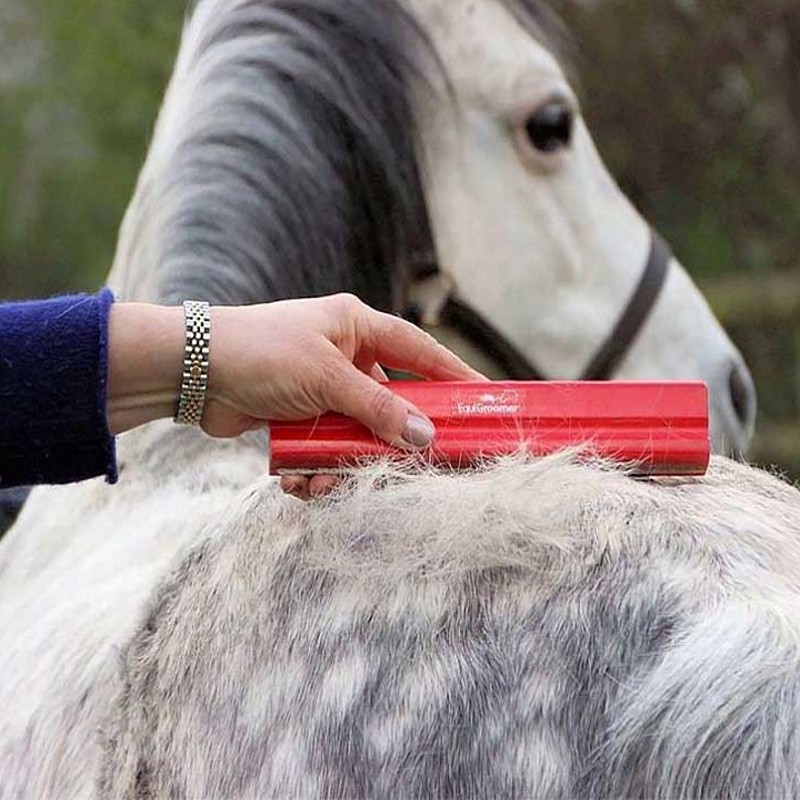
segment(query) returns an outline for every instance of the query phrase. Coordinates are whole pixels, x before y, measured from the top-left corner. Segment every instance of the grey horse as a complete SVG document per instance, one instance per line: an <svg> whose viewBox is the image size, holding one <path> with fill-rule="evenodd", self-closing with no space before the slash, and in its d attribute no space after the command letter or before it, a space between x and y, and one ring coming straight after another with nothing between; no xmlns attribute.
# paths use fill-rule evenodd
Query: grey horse
<svg viewBox="0 0 800 800"><path fill-rule="evenodd" d="M334 498L305 505L282 495L267 473L264 435L222 443L164 422L131 433L119 441L120 483L37 489L0 549L0 797L749 797L798 795L797 670L800 585L800 497L777 478L718 457L705 479L636 481L623 470L566 453L538 461L511 459L464 474L412 473L381 463L353 477ZM110 283L122 298L173 302L191 296L232 303L345 290L397 311L413 298L422 322L436 320L452 295L509 344L488 360L535 362L549 378L581 375L636 290L653 236L604 171L553 50L553 20L534 0L202 0L190 21L144 170L122 230ZM672 258L648 313L615 367L618 377L703 377L710 384L716 445L742 448L752 427L753 396L745 366L683 270Z"/></svg>

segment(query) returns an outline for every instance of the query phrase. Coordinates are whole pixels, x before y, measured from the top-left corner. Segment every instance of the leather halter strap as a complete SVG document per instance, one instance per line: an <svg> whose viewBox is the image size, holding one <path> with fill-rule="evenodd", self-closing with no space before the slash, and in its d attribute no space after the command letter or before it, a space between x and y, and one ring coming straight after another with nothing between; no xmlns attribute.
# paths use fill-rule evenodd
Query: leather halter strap
<svg viewBox="0 0 800 800"><path fill-rule="evenodd" d="M604 344L586 368L582 376L582 380L608 380L616 370L620 362L632 345L648 317L663 287L673 255L668 245L656 231L652 230L649 256L638 285L616 325Z"/></svg>
<svg viewBox="0 0 800 800"><path fill-rule="evenodd" d="M641 330L662 290L673 255L666 242L655 231L651 231L651 243L648 258L639 282L612 332L580 376L581 380L609 380ZM433 322L453 329L494 362L511 380L546 380L546 376L512 343L505 337L475 309L459 298L453 285L447 288L437 304ZM418 304L410 301L402 315L416 324L431 322L431 312L426 313ZM428 262L418 271L414 279L421 281L444 276L437 264Z"/></svg>

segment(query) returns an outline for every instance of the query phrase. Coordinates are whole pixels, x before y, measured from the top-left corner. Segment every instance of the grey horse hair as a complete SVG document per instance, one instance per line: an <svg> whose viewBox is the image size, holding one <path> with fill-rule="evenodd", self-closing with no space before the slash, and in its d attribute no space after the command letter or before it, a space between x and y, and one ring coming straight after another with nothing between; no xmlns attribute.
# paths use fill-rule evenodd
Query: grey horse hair
<svg viewBox="0 0 800 800"><path fill-rule="evenodd" d="M217 303L241 303L349 291L380 308L391 309L398 286L416 253L430 253L432 245L415 156L418 121L415 116L414 91L423 91L438 63L428 38L398 0L232 0L219 5L207 21L182 84L180 131L162 168L148 189L146 214L156 217L158 232L149 266L158 270L158 298L169 303L198 295ZM556 18L540 0L502 0L530 30L556 48L560 39Z"/></svg>
<svg viewBox="0 0 800 800"><path fill-rule="evenodd" d="M705 480L636 481L610 466L580 463L569 453L533 462L512 458L484 471L455 475L410 472L384 465L362 471L332 499L305 505L281 496L270 483L252 489L230 518L194 547L155 593L144 621L122 654L123 680L107 725L103 788L107 797L519 797L584 798L797 797L800 788L800 493L771 476L719 457Z"/></svg>

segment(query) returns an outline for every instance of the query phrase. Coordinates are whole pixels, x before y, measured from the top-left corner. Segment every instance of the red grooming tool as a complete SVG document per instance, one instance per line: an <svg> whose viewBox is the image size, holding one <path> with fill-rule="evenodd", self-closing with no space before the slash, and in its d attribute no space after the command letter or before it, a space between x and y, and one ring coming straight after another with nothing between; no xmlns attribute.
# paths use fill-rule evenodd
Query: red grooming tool
<svg viewBox="0 0 800 800"><path fill-rule="evenodd" d="M397 382L391 384L392 390L412 402L432 419L438 431L433 445L420 453L423 462L463 469L493 456L525 452L539 457L572 446L585 448L586 452L630 465L637 475L704 475L709 459L708 396L706 384L695 382ZM408 458L410 453L386 445L360 423L338 414L326 414L312 421L270 423L270 474L303 474L338 471L381 456Z"/></svg>

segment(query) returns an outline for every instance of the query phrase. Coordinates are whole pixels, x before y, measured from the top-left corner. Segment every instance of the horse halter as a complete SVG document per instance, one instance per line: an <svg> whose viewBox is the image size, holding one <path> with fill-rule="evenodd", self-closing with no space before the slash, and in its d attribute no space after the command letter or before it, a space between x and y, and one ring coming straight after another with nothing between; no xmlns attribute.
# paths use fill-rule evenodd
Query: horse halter
<svg viewBox="0 0 800 800"><path fill-rule="evenodd" d="M423 327L441 326L452 329L496 364L512 380L546 380L546 376L512 343L475 309L458 297L455 284L433 259L426 259L415 271L411 279L412 285L407 293L403 317ZM583 371L580 380L609 380L632 345L650 314L664 284L673 255L668 245L656 231L652 230L649 254L640 280L618 321L609 336Z"/></svg>

